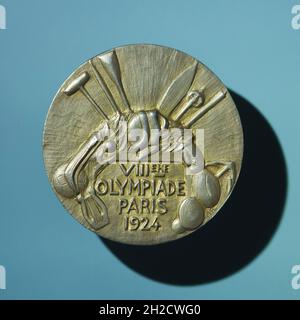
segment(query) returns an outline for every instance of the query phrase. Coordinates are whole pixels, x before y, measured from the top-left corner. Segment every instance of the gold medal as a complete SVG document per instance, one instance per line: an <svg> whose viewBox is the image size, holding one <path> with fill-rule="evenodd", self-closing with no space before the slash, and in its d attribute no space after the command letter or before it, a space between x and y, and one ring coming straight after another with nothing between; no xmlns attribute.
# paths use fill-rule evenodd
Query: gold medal
<svg viewBox="0 0 300 320"><path fill-rule="evenodd" d="M243 152L243 134L238 112L228 91L219 79L204 65L188 55L173 49L154 45L128 45L100 54L82 65L64 82L56 95L47 115L44 132L44 160L49 179L54 191L66 209L82 224L99 235L112 240L130 244L152 245L177 239L187 235L205 224L217 213L231 193L240 172Z"/></svg>

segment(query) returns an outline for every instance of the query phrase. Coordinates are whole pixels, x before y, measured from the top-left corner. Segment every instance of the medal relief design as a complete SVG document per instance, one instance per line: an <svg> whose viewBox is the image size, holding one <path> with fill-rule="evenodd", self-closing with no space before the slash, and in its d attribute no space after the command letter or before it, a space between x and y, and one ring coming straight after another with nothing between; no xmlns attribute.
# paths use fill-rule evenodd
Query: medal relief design
<svg viewBox="0 0 300 320"><path fill-rule="evenodd" d="M129 45L106 52L91 59L79 67L65 82L56 95L49 110L45 124L43 145L45 166L53 189L64 206L81 224L103 237L129 244L156 244L173 240L187 235L205 224L217 213L229 196L237 180L241 167L243 148L242 128L236 107L228 91L219 79L204 65L188 55L173 49L154 45Z"/></svg>

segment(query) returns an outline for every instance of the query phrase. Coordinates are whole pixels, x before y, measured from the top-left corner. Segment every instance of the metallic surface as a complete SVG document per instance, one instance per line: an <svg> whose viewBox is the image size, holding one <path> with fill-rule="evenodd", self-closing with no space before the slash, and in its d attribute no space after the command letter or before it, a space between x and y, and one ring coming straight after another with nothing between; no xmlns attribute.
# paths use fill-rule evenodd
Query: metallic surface
<svg viewBox="0 0 300 320"><path fill-rule="evenodd" d="M82 65L67 79L58 92L49 110L45 125L43 146L45 165L51 185L64 206L81 224L100 235L113 240L131 244L156 244L177 239L190 233L202 226L216 214L229 196L240 173L243 150L243 136L239 116L231 96L220 80L205 66L191 57L174 49L152 45L130 45L115 49L95 57ZM197 129L204 129L204 144L203 151L205 167L194 175L186 175L185 166L190 165L188 157L183 164L128 163L98 164L96 155L103 146L100 136L105 132L107 125L116 129L121 117L127 121L129 128L141 128L145 130L168 128L192 128L194 135ZM144 191L138 192L127 187L131 184L144 185Z"/></svg>

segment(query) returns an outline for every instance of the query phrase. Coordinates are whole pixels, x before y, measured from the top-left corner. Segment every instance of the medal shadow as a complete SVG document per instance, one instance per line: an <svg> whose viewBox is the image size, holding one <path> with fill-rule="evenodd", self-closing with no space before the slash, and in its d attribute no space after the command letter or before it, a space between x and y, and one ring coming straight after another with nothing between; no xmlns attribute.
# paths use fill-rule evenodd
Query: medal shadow
<svg viewBox="0 0 300 320"><path fill-rule="evenodd" d="M282 217L287 191L287 174L284 156L278 138L268 122L251 103L233 91L229 91L238 109L242 122L244 134L244 157L240 176L231 196L221 210L206 226L186 237L169 243L151 246L141 246L125 245L99 237L111 252L130 268L147 277L165 283L180 285L194 285L211 282L231 275L240 270L256 258L268 244L275 232Z"/></svg>

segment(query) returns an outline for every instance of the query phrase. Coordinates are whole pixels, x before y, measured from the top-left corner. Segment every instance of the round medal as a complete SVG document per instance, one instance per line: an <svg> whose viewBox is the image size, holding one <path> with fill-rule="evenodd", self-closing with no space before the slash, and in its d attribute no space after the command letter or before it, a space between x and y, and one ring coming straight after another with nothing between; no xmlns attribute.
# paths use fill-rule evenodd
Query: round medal
<svg viewBox="0 0 300 320"><path fill-rule="evenodd" d="M79 67L62 85L55 97L49 110L45 124L43 145L45 166L54 191L66 209L83 225L103 237L129 244L151 245L174 240L187 235L207 223L219 210L230 195L240 172L243 152L243 136L239 115L230 94L220 80L204 65L186 54L170 48L153 45L129 45L114 49L94 57Z"/></svg>

